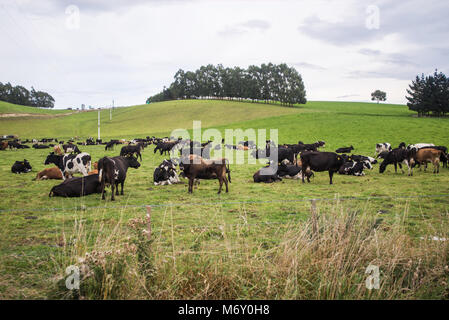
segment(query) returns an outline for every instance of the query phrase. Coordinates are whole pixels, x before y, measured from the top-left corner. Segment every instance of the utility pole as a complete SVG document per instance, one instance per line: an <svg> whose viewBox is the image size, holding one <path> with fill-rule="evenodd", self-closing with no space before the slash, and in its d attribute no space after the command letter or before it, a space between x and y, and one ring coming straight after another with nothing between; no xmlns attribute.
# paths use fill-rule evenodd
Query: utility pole
<svg viewBox="0 0 449 320"><path fill-rule="evenodd" d="M112 100L112 108L110 108L110 121L112 121L112 110L114 107L114 100Z"/></svg>
<svg viewBox="0 0 449 320"><path fill-rule="evenodd" d="M98 113L98 139L100 139L100 111L101 111L99 108Z"/></svg>

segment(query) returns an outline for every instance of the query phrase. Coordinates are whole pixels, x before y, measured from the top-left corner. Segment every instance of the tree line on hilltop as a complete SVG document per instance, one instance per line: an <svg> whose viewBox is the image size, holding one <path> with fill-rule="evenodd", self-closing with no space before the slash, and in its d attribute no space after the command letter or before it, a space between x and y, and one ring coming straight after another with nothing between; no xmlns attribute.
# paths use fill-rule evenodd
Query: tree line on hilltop
<svg viewBox="0 0 449 320"><path fill-rule="evenodd" d="M441 72L435 71L433 75L425 76L424 75L418 76L412 82L407 90L408 96L405 97L408 101L407 105L409 109L417 112L419 116L443 116L447 113L449 113L449 79Z"/></svg>
<svg viewBox="0 0 449 320"><path fill-rule="evenodd" d="M254 102L275 103L283 105L291 106L295 104L304 104L307 102L305 89L301 76L295 68L282 64L277 65L269 63L258 66L252 65L245 69L239 67L229 68L225 68L220 64L216 66L210 64L206 66L202 66L195 71L186 71L179 69L174 76L174 81L168 88L164 87L162 92L148 98L146 102L149 103L169 100L182 99L210 98L212 99L245 100Z"/></svg>
<svg viewBox="0 0 449 320"><path fill-rule="evenodd" d="M32 86L30 91L24 87L19 85L13 87L9 82L4 84L0 82L0 101L3 101L15 104L34 107L45 108L53 108L55 100L51 95L45 92L41 91L36 91Z"/></svg>

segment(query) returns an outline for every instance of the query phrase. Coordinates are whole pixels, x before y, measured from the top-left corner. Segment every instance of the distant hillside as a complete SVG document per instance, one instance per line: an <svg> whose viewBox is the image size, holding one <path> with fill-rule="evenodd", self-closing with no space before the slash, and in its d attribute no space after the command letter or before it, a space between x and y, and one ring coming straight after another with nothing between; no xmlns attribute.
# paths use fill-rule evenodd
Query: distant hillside
<svg viewBox="0 0 449 320"><path fill-rule="evenodd" d="M2 101L0 101L0 115L3 114L39 114L52 115L57 114L68 113L71 111L67 110L61 110L45 109L33 107L18 105Z"/></svg>
<svg viewBox="0 0 449 320"><path fill-rule="evenodd" d="M192 120L202 120L202 128L213 127L234 127L239 124L248 124L257 122L257 127L275 128L281 124L288 124L300 136L308 135L309 130L318 126L326 119L340 119L344 122L347 115L368 116L367 121L372 121L374 115L379 120L385 117L411 117L412 112L408 111L407 106L369 103L335 102L309 102L305 105L294 108L252 103L214 100L178 100L135 106L117 108L113 110L112 121L109 120L109 110L101 110L101 138L122 137L142 137L148 135L168 134L176 128L192 129ZM97 112L87 112L73 113L67 110L45 110L0 103L0 113L41 113L45 117L35 117L31 116L15 118L0 118L0 134L16 134L23 138L52 136L65 138L75 136L85 137L92 136L97 137ZM64 116L57 116L65 113L70 113ZM363 125L358 129L363 132Z"/></svg>

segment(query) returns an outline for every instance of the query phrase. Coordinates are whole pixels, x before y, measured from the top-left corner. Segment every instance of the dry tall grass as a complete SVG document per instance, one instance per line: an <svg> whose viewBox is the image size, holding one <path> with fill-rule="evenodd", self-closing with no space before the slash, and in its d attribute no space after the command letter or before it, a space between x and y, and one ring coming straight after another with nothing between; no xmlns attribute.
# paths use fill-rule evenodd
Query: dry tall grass
<svg viewBox="0 0 449 320"><path fill-rule="evenodd" d="M171 209L167 209L168 240L163 241L156 232L148 239L148 217L129 220L127 224L118 221L113 230L106 230L102 222L86 228L82 221L77 221L72 237L67 240L62 254L54 258L55 271L61 276L49 297L56 298L106 299L407 299L431 298L442 299L449 297L449 242L415 238L408 235L404 228L405 211L402 219L387 223L377 220L362 212L352 211L337 203L323 212L313 211L308 221L290 223L281 227L270 225L251 226L244 223L236 225L207 226L198 232L196 239L208 239L212 237L217 241L199 241L189 249L177 248ZM278 228L278 242L274 245L247 243L244 234L254 228ZM65 268L71 264L79 266L81 271L81 290L68 291L64 286ZM380 269L380 289L367 289L366 280L369 275L365 272L370 264Z"/></svg>

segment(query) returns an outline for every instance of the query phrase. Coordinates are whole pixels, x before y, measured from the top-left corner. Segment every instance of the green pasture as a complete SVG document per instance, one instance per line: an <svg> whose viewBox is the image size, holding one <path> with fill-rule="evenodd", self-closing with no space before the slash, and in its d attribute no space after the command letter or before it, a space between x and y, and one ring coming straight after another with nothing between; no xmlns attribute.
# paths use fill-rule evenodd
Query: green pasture
<svg viewBox="0 0 449 320"><path fill-rule="evenodd" d="M431 236L448 237L447 224L449 197L441 196L449 194L449 169L440 167L440 174L433 174L431 164L427 172L416 170L413 178L394 170L391 165L384 174L379 174L377 165L363 177L334 175L334 185L330 185L327 172L316 173L310 184L288 179L272 184L254 184L252 175L265 164L261 162L249 164L248 151L235 151L244 157L245 165L231 164L231 179L228 192L217 196L218 184L216 180L202 181L192 195L187 193L187 184L153 186L153 171L166 156L153 153L154 146L149 146L142 154L143 160L138 170L130 168L125 185L125 195L116 197L116 201L111 202L109 189L104 201L96 194L81 198L48 198L49 189L61 181L32 181L38 171L46 167L43 162L50 149L39 150L29 149L0 151L0 158L0 269L0 298L52 298L54 280L60 270L54 268L57 258L65 248L67 239L73 234L75 224L82 220L90 233L92 246L95 238L110 234L117 224L122 225L130 219L146 215L144 205L152 205L152 227L162 259L177 252L220 252L232 249L227 246L245 246L249 251L270 250L279 245L288 224L309 221L312 206L307 199L316 198L327 199L317 202L317 211L325 213L337 204L342 212L354 213L363 212L374 221L378 220L387 225L399 221L403 222L404 232L414 239ZM178 128L192 129L192 120L202 120L202 128L216 128L224 135L225 129L278 129L279 143L295 143L300 140L308 144L322 139L327 143L323 151L334 151L339 147L354 145L354 153L373 156L376 142L390 142L394 148L402 141L408 143L429 142L441 145L449 145L449 123L447 119L417 118L404 106L383 104L332 102L312 102L292 108L269 105L225 101L190 100L168 102L114 109L112 122L108 110L101 111L102 139L163 136ZM90 111L58 117L36 118L0 118L0 134L17 134L23 139L54 137L62 140L79 135L81 141L90 136L97 137L97 112ZM118 156L120 146L108 152L101 146L80 146L81 151L90 153L94 161L104 156ZM13 175L10 170L15 160L29 160L34 171L21 175ZM0 104L0 113L10 113L15 107ZM236 298L256 298L248 288L247 293L239 293ZM21 107L14 112L29 112ZM223 228L231 230L223 236ZM242 230L232 226L246 226ZM189 268L186 264L176 268Z"/></svg>

